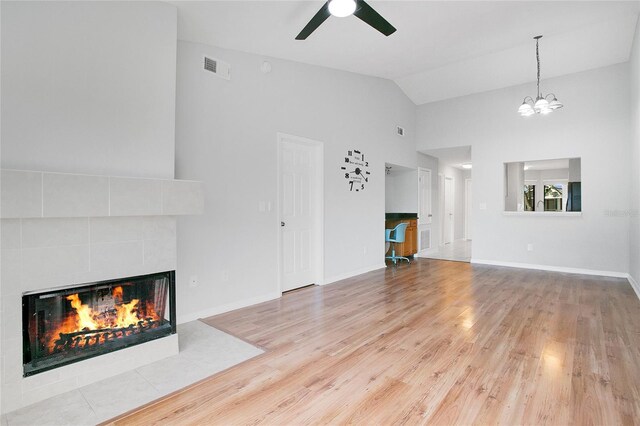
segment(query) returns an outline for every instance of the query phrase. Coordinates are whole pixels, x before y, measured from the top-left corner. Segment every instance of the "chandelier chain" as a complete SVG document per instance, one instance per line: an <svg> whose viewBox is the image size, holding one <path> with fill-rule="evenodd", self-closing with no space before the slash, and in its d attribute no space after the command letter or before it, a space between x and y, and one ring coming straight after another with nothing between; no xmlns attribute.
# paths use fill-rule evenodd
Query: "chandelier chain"
<svg viewBox="0 0 640 426"><path fill-rule="evenodd" d="M537 89L538 99L540 96L540 66L539 49L538 45L539 39L536 39L536 50L537 70Z"/></svg>

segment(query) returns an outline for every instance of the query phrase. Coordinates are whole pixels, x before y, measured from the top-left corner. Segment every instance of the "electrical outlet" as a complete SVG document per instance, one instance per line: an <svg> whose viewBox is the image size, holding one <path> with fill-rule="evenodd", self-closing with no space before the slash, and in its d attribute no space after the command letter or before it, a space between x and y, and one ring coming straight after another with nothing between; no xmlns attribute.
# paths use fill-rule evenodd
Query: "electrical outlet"
<svg viewBox="0 0 640 426"><path fill-rule="evenodd" d="M222 281L224 282L228 282L229 280L229 271L227 270L223 270L222 273Z"/></svg>
<svg viewBox="0 0 640 426"><path fill-rule="evenodd" d="M483 202L479 204L479 209L482 210L486 210L487 208L487 204Z"/></svg>
<svg viewBox="0 0 640 426"><path fill-rule="evenodd" d="M189 286L193 288L197 287L198 285L198 277L196 276L191 276L189 279Z"/></svg>
<svg viewBox="0 0 640 426"><path fill-rule="evenodd" d="M533 251L534 249L533 244L529 243L528 245L527 243L527 251Z"/></svg>
<svg viewBox="0 0 640 426"><path fill-rule="evenodd" d="M363 248L363 255L366 255L367 253L367 248L365 245Z"/></svg>

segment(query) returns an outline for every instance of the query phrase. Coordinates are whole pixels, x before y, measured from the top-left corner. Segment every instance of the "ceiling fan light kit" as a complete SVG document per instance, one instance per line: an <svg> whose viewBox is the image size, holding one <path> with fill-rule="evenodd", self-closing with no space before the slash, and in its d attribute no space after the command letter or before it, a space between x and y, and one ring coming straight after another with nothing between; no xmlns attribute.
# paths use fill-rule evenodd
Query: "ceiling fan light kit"
<svg viewBox="0 0 640 426"><path fill-rule="evenodd" d="M356 4L355 0L330 0L328 3L328 9L331 15L338 17L346 17L351 15L355 12L356 8Z"/></svg>
<svg viewBox="0 0 640 426"><path fill-rule="evenodd" d="M532 97L528 96L524 98L523 102L518 109L518 112L521 116L526 117L537 114L547 115L555 110L563 107L563 103L559 102L555 95L552 92L542 97L540 90L540 68L539 45L539 39L543 37L541 35L534 37L536 41L537 78L537 95L535 101Z"/></svg>
<svg viewBox="0 0 640 426"><path fill-rule="evenodd" d="M312 18L298 35L296 36L296 40L304 40L320 26L327 19L331 16L342 17L353 15L380 32L386 36L393 34L397 30L391 24L363 0L328 0Z"/></svg>

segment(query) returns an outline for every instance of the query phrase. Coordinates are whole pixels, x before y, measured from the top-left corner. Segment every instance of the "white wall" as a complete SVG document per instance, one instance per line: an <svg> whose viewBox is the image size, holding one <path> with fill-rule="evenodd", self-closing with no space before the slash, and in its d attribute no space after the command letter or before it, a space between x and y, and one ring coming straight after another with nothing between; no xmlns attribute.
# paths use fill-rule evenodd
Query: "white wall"
<svg viewBox="0 0 640 426"><path fill-rule="evenodd" d="M175 68L177 25L175 7L158 2L2 2L1 6L2 104L2 168L126 176L174 178Z"/></svg>
<svg viewBox="0 0 640 426"><path fill-rule="evenodd" d="M324 205L325 223L324 278L329 281L364 270L383 266L384 256L385 162L411 167L416 167L415 141L415 107L393 82L271 58L272 72L264 75L260 70L264 57L188 42L178 42L178 61L176 156L176 175L181 178L205 181L206 215L179 221L178 236L178 316L184 318L207 314L278 296L277 269L277 242L279 223L276 210L277 178L276 133L281 132L324 142ZM361 149L370 160L371 179L364 192L350 192L340 167L348 149ZM201 69L203 54L231 63L231 80L227 81ZM193 289L184 285L190 276L197 276L199 285ZM406 127L408 137L396 137L396 124ZM272 211L259 212L260 202L273 205Z"/></svg>
<svg viewBox="0 0 640 426"><path fill-rule="evenodd" d="M516 111L521 98L536 91L533 83L419 106L417 114L417 149L432 149L471 145L473 150L473 259L534 264L626 273L629 267L629 219L614 213L629 209L629 90L629 64L620 64L609 67L542 81L542 89L554 92L565 105L563 109L548 116L520 117ZM503 214L503 163L517 161L581 157L583 191L582 202L583 214L579 217L557 217L507 216ZM527 243L534 243L534 251L527 251ZM479 210L480 203L486 203L486 210Z"/></svg>
<svg viewBox="0 0 640 426"><path fill-rule="evenodd" d="M417 170L405 170L397 172L393 171L389 174L385 176L385 212L393 212L416 213L418 210L418 181Z"/></svg>
<svg viewBox="0 0 640 426"><path fill-rule="evenodd" d="M637 25L631 54L630 65L631 105L631 152L630 161L631 171L631 186L630 190L631 210L630 252L630 265L629 270L632 277L636 283L640 283L640 19Z"/></svg>

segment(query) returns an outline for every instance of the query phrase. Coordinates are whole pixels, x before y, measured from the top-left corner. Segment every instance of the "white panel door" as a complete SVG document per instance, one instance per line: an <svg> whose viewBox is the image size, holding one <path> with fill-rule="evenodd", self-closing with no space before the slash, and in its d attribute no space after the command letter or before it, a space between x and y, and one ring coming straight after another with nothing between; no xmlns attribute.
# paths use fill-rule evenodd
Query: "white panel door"
<svg viewBox="0 0 640 426"><path fill-rule="evenodd" d="M320 186L317 181L317 148L307 144L298 142L294 139L282 136L280 140L279 148L280 162L280 184L281 260L280 270L281 290L286 291L315 283L317 276L316 252L318 235L317 228L318 224L317 203L318 191Z"/></svg>
<svg viewBox="0 0 640 426"><path fill-rule="evenodd" d="M451 243L453 238L454 214L454 202L453 195L454 197L453 186L453 179L449 177L445 177L444 182L444 203L443 232L443 243L446 244Z"/></svg>
<svg viewBox="0 0 640 426"><path fill-rule="evenodd" d="M431 175L431 171L427 169L419 169L418 175L419 201L418 224L432 224L432 199L431 192L432 186Z"/></svg>

